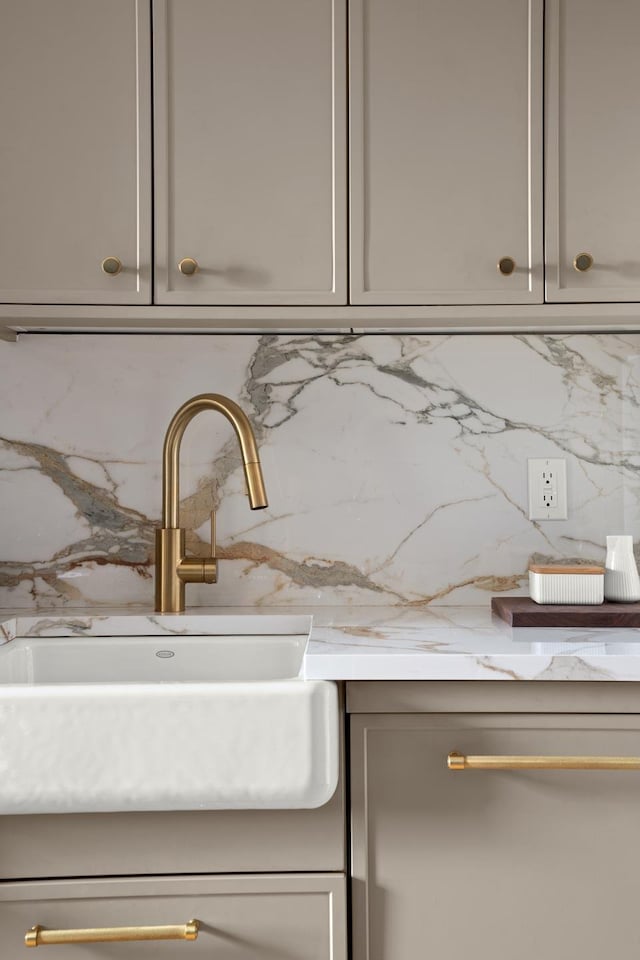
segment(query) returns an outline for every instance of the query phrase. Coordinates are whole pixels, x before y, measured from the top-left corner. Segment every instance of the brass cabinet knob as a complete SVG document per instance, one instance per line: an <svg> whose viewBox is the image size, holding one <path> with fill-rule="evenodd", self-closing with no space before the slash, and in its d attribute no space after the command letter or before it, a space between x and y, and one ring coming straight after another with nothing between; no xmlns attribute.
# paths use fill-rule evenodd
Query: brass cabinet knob
<svg viewBox="0 0 640 960"><path fill-rule="evenodd" d="M497 268L500 274L504 276L510 276L516 271L516 261L511 257L502 257L497 264Z"/></svg>
<svg viewBox="0 0 640 960"><path fill-rule="evenodd" d="M576 256L573 261L573 266L576 271L583 272L590 270L594 263L594 259L591 254L584 252Z"/></svg>
<svg viewBox="0 0 640 960"><path fill-rule="evenodd" d="M198 262L192 258L188 257L180 260L178 264L178 269L184 276L191 276L198 272L199 268Z"/></svg>
<svg viewBox="0 0 640 960"><path fill-rule="evenodd" d="M102 260L101 267L102 271L108 276L117 276L122 270L123 265L120 259L114 256L109 256Z"/></svg>

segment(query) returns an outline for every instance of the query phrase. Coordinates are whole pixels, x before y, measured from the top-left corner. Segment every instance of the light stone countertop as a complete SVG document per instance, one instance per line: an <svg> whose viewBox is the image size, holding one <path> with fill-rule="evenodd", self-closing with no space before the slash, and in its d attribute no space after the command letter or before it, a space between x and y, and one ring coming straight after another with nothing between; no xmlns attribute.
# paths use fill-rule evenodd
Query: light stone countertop
<svg viewBox="0 0 640 960"><path fill-rule="evenodd" d="M443 606L424 608L390 607L356 607L318 611L314 621L306 664L306 676L310 678L353 680L483 680L640 681L640 629L512 628L492 614L488 606Z"/></svg>
<svg viewBox="0 0 640 960"><path fill-rule="evenodd" d="M314 616L304 670L308 679L357 680L493 680L640 681L640 629L511 628L490 613L489 606L390 607L348 605L327 607L226 607L190 608L185 615L155 615L146 608L131 608L9 613L0 618L0 640L9 641L15 636L38 637L60 635L83 636L158 633L165 636L185 633L182 618L191 615L251 615ZM154 627L147 631L141 627L140 617Z"/></svg>

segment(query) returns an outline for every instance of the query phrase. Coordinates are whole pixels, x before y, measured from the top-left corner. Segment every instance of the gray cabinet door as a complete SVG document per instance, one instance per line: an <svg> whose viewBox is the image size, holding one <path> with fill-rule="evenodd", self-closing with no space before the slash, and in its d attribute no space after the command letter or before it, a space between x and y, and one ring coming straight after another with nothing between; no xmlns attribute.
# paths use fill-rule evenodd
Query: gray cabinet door
<svg viewBox="0 0 640 960"><path fill-rule="evenodd" d="M546 144L546 229L547 299L551 301L640 301L640 74L640 4L635 0L546 0L547 57Z"/></svg>
<svg viewBox="0 0 640 960"><path fill-rule="evenodd" d="M196 918L201 924L196 941L121 942L89 944L56 944L55 960L94 960L117 957L121 960L150 957L159 960L212 958L246 960L346 960L345 884L343 875L293 875L169 877L82 881L59 881L0 884L0 940L3 958L22 956L25 932L36 924L49 930L150 926L183 925Z"/></svg>
<svg viewBox="0 0 640 960"><path fill-rule="evenodd" d="M543 0L350 0L351 239L351 301L360 304L484 304L542 302L543 296L542 204L542 109ZM505 257L515 261L515 271L502 275L496 265Z"/></svg>
<svg viewBox="0 0 640 960"><path fill-rule="evenodd" d="M346 302L346 11L342 0L154 0L156 211L156 301L165 304L324 304ZM197 272L181 273L180 261L197 261Z"/></svg>
<svg viewBox="0 0 640 960"><path fill-rule="evenodd" d="M22 0L2 5L0 32L0 219L0 301L12 303L149 304L151 293L150 139L151 135L149 5L142 0ZM101 264L109 257L112 271L122 264L118 273L105 273Z"/></svg>
<svg viewBox="0 0 640 960"><path fill-rule="evenodd" d="M447 757L451 751L474 755L519 755L640 756L640 718L636 716L446 715L377 715L351 717L352 751L354 960L415 960L416 955L447 960L539 960L630 958L639 953L640 933L637 925L640 771L580 771L448 770Z"/></svg>

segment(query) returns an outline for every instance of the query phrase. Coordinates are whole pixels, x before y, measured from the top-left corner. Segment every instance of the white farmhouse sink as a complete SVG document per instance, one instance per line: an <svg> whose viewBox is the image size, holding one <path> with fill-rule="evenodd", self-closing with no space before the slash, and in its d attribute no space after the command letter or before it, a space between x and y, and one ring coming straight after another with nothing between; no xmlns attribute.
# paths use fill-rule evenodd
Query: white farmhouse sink
<svg viewBox="0 0 640 960"><path fill-rule="evenodd" d="M75 617L70 619L17 618L13 638L0 646L0 814L155 810L308 808L322 805L331 798L338 780L338 710L336 685L323 681L307 681L300 675L312 618L296 616L172 616Z"/></svg>

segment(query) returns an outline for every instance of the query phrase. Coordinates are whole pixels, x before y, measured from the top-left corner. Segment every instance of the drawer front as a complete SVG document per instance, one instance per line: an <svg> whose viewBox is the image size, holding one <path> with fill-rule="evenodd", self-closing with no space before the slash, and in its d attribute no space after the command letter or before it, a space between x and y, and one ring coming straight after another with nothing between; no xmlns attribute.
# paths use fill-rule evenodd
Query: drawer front
<svg viewBox="0 0 640 960"><path fill-rule="evenodd" d="M473 956L525 960L567 957L600 960L605 956L633 957L640 945L640 932L636 923L640 837L640 770L584 770L448 769L447 758L452 750L466 756L521 756L640 757L640 716L441 715L352 716L352 748L354 960L415 960L416 954L454 960Z"/></svg>
<svg viewBox="0 0 640 960"><path fill-rule="evenodd" d="M34 925L53 930L170 925L182 925L196 917L200 928L196 941L167 941L58 944L52 952L53 960L140 960L149 956L156 960L195 960L214 957L219 960L346 960L345 881L341 875L316 875L200 877L29 882L0 885L0 940L3 956L17 957L23 947L25 932Z"/></svg>
<svg viewBox="0 0 640 960"><path fill-rule="evenodd" d="M215 811L14 816L0 816L0 881L24 878L193 873L263 872L324 870L343 871L345 856L343 792L341 782L335 795L325 806L312 810L254 811Z"/></svg>

